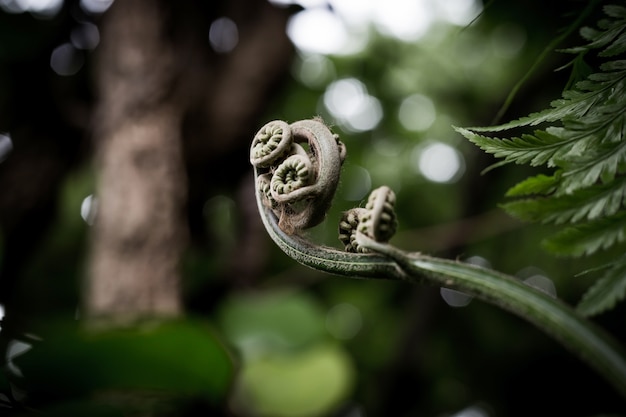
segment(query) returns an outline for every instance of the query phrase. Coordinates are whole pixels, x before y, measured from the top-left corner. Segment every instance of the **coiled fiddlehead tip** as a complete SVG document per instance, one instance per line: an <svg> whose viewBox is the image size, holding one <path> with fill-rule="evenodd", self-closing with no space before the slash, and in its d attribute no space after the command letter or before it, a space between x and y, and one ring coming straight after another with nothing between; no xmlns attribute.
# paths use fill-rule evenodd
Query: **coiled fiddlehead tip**
<svg viewBox="0 0 626 417"><path fill-rule="evenodd" d="M312 176L311 163L308 157L297 154L289 157L282 162L276 169L271 179L270 191L274 200L281 203L297 201L298 197L293 192L310 184Z"/></svg>
<svg viewBox="0 0 626 417"><path fill-rule="evenodd" d="M382 186L372 191L369 197L365 208L356 208L345 212L339 226L339 239L344 245L346 251L351 252L367 252L367 249L360 247L356 241L356 233L359 232L378 242L384 243L388 242L395 233L397 229L397 219L394 208L396 199L395 194L388 186Z"/></svg>
<svg viewBox="0 0 626 417"><path fill-rule="evenodd" d="M344 212L339 224L339 240L343 243L345 252L366 252L367 250L359 246L356 242L356 234L359 224L361 216L363 216L367 210L363 208L354 208Z"/></svg>
<svg viewBox="0 0 626 417"><path fill-rule="evenodd" d="M259 130L253 139L250 151L250 159L258 179L257 190L261 204L272 211L279 220L278 225L286 234L294 234L318 224L324 219L338 184L342 163L346 155L345 147L339 140L338 136L332 133L326 124L319 119L298 121L291 124L281 121L273 121L268 123Z"/></svg>
<svg viewBox="0 0 626 417"><path fill-rule="evenodd" d="M388 186L381 186L370 193L366 207L369 212L368 218L364 222L365 227L363 232L367 235L380 242L388 242L395 233L398 225L395 210L396 197L394 192Z"/></svg>
<svg viewBox="0 0 626 417"><path fill-rule="evenodd" d="M271 194L271 174L262 174L257 177L256 182L256 187L261 196L264 205L269 208L274 209L278 206L278 204Z"/></svg>
<svg viewBox="0 0 626 417"><path fill-rule="evenodd" d="M261 128L254 137L250 152L250 162L256 167L268 167L286 154L291 147L293 140L290 126L285 121L275 120L268 123Z"/></svg>

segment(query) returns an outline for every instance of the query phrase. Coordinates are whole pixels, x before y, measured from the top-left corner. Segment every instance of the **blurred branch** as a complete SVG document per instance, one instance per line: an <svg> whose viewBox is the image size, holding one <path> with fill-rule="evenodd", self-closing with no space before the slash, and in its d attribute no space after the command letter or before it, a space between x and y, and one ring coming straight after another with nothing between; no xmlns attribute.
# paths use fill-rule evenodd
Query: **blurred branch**
<svg viewBox="0 0 626 417"><path fill-rule="evenodd" d="M463 247L487 239L491 238L521 227L523 223L511 217L502 210L498 208L470 217L442 224L434 225L417 229L398 232L394 240L400 246L415 248L425 252L444 252Z"/></svg>

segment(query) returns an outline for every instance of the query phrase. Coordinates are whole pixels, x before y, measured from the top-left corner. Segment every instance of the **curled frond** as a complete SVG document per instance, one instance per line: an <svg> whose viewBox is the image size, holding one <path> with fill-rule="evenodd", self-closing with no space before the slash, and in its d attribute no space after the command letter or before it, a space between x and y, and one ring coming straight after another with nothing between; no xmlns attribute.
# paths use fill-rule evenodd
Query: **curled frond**
<svg viewBox="0 0 626 417"><path fill-rule="evenodd" d="M339 240L343 243L345 252L367 252L367 249L360 247L356 241L356 235L359 225L360 219L368 210L361 208L354 208L344 212L339 224Z"/></svg>
<svg viewBox="0 0 626 417"><path fill-rule="evenodd" d="M250 160L253 165L257 167L269 167L286 154L289 150L292 144L292 137L291 130L288 124L282 121L277 120L268 123L260 129L254 137L251 148L250 155Z"/></svg>
<svg viewBox="0 0 626 417"><path fill-rule="evenodd" d="M396 200L395 194L388 186L381 186L370 193L366 207L367 213L363 219L361 232L379 242L388 242L395 233L397 229L397 219L394 208Z"/></svg>
<svg viewBox="0 0 626 417"><path fill-rule="evenodd" d="M279 224L285 232L292 234L319 224L324 218L336 190L342 163L345 157L345 147L321 120L303 120L291 124L281 121L270 122L260 129L253 139L250 151L251 161L255 169L255 174L259 180L256 187L264 206L270 208L279 219Z"/></svg>
<svg viewBox="0 0 626 417"><path fill-rule="evenodd" d="M306 186L310 185L312 177L311 172L311 162L307 157L300 155L292 155L281 163L276 169L271 179L271 185L270 190L273 198L278 202L292 202L298 199L294 196L294 191L301 189Z"/></svg>
<svg viewBox="0 0 626 417"><path fill-rule="evenodd" d="M264 174L256 177L256 187L261 195L264 205L270 208L276 208L278 204L271 194L271 174Z"/></svg>
<svg viewBox="0 0 626 417"><path fill-rule="evenodd" d="M388 242L395 233L397 228L397 220L394 208L396 199L395 194L388 186L381 186L370 193L367 204L365 208L354 208L344 213L339 225L339 239L344 245L346 251L351 252L367 252L367 249L360 247L356 241L356 233L359 232L378 242L384 243Z"/></svg>

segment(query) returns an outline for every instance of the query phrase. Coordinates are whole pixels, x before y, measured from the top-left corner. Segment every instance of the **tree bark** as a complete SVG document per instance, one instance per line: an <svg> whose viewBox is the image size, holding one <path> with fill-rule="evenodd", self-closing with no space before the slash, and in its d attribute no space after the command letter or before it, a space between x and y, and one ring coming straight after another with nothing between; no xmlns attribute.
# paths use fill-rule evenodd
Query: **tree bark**
<svg viewBox="0 0 626 417"><path fill-rule="evenodd" d="M93 229L84 303L87 314L92 320L102 318L116 322L125 322L144 317L172 317L181 313L179 262L188 236L183 218L186 195L186 179L182 153L181 132L182 106L175 93L178 78L174 42L169 38L168 3L154 0L126 0L114 3L102 25L102 39L96 77L97 88L100 96L97 113L95 153L98 179L96 220Z"/></svg>

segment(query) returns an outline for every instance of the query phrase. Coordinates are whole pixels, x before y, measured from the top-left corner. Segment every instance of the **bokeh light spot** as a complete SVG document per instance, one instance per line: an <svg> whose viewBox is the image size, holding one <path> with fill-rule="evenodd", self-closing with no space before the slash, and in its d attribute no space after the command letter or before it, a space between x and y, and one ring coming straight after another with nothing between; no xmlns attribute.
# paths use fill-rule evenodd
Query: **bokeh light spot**
<svg viewBox="0 0 626 417"><path fill-rule="evenodd" d="M226 17L222 17L215 20L211 25L209 31L209 42L214 50L219 53L227 53L233 50L239 42L239 35L236 23L232 20Z"/></svg>
<svg viewBox="0 0 626 417"><path fill-rule="evenodd" d="M462 307L467 306L474 297L470 295L456 290L441 287L440 290L440 294L442 298L449 306L454 307Z"/></svg>
<svg viewBox="0 0 626 417"><path fill-rule="evenodd" d="M92 195L88 195L90 196L85 197L81 204L80 210L80 214L82 218L87 224L91 226L94 222L96 217L97 211L97 199Z"/></svg>
<svg viewBox="0 0 626 417"><path fill-rule="evenodd" d="M14 375L20 377L24 377L21 371L16 365L13 361L14 359L23 354L32 348L31 344L17 340L11 340L8 344L6 352L6 366L9 371Z"/></svg>
<svg viewBox="0 0 626 417"><path fill-rule="evenodd" d="M420 94L413 94L403 100L399 108L398 115L400 121L404 128L413 131L425 131L432 126L436 118L436 112L434 104L430 98Z"/></svg>
<svg viewBox="0 0 626 417"><path fill-rule="evenodd" d="M475 255L464 260L464 262L481 267L490 269L491 267L491 262L487 259L483 257Z"/></svg>
<svg viewBox="0 0 626 417"><path fill-rule="evenodd" d="M436 5L437 10L437 14L441 19L458 26L467 26L482 10L481 3L474 0L447 0L445 1L433 1L433 4Z"/></svg>
<svg viewBox="0 0 626 417"><path fill-rule="evenodd" d="M326 327L330 334L339 340L348 340L356 336L362 327L362 318L360 310L352 304L342 303L331 308L328 313L326 319Z"/></svg>
<svg viewBox="0 0 626 417"><path fill-rule="evenodd" d="M465 164L462 155L455 149L451 146L441 142L433 142L423 146L417 146L413 153L413 160L415 168L427 179L433 182L442 183L451 183L456 181L463 173L465 169Z"/></svg>
<svg viewBox="0 0 626 417"><path fill-rule="evenodd" d="M383 116L382 107L378 99L368 94L366 87L362 82L354 78L346 78L331 83L327 88L324 94L323 100L326 107L331 114L343 128L355 132L360 132L374 129L380 122Z"/></svg>
<svg viewBox="0 0 626 417"><path fill-rule="evenodd" d="M55 17L63 5L63 0L0 0L0 8L5 11L11 13L18 13L29 12L35 16L46 19Z"/></svg>
<svg viewBox="0 0 626 417"><path fill-rule="evenodd" d="M557 296L556 288L552 280L542 275L534 275L530 277L525 279L524 278L524 283L541 291L545 293L554 298Z"/></svg>
<svg viewBox="0 0 626 417"><path fill-rule="evenodd" d="M311 88L323 86L335 76L335 69L333 63L328 58L323 55L317 54L311 54L303 57L301 59L296 70L296 76L302 83Z"/></svg>
<svg viewBox="0 0 626 417"><path fill-rule="evenodd" d="M80 0L79 4L81 9L87 13L96 14L100 14L105 12L112 4L114 0Z"/></svg>
<svg viewBox="0 0 626 417"><path fill-rule="evenodd" d="M434 23L441 22L456 25L468 25L482 10L481 2L474 0L387 0L383 2L375 0L271 0L272 3L281 5L298 4L305 8L291 19L288 28L289 36L299 50L327 54L348 54L362 51L368 40L367 32L372 25L381 33L406 42L417 41L427 33Z"/></svg>
<svg viewBox="0 0 626 417"><path fill-rule="evenodd" d="M451 417L489 417L489 414L484 408L479 406L474 405L469 407L468 407L452 415Z"/></svg>
<svg viewBox="0 0 626 417"><path fill-rule="evenodd" d="M3 134L0 133L0 162L4 161L6 159L13 149L13 143L9 135Z"/></svg>
<svg viewBox="0 0 626 417"><path fill-rule="evenodd" d="M445 288L440 288L440 294L442 298L449 306L454 307L462 307L467 306L471 302L474 297L471 295L456 290ZM486 268L491 268L491 263L487 259L480 256L474 255L464 260L464 262L470 264L480 266Z"/></svg>
<svg viewBox="0 0 626 417"><path fill-rule="evenodd" d="M334 13L326 8L311 8L301 11L290 18L287 27L287 33L292 42L302 51L311 53L330 54L344 54L356 52L362 49L365 37L361 37L361 41L357 41L350 33L343 20Z"/></svg>
<svg viewBox="0 0 626 417"><path fill-rule="evenodd" d="M78 49L88 50L92 50L96 48L100 41L100 36L98 28L94 23L85 22L80 24L77 28L73 29L70 35L70 39L73 46Z"/></svg>
<svg viewBox="0 0 626 417"><path fill-rule="evenodd" d="M387 0L383 2L372 2L373 13L372 18L379 31L403 41L410 42L418 40L427 33L437 17L434 12L433 7L429 5L424 1L406 0Z"/></svg>
<svg viewBox="0 0 626 417"><path fill-rule="evenodd" d="M62 76L70 76L76 74L82 67L84 63L84 59L82 53L78 50L70 43L65 43L53 50L50 60L50 65L54 72Z"/></svg>

